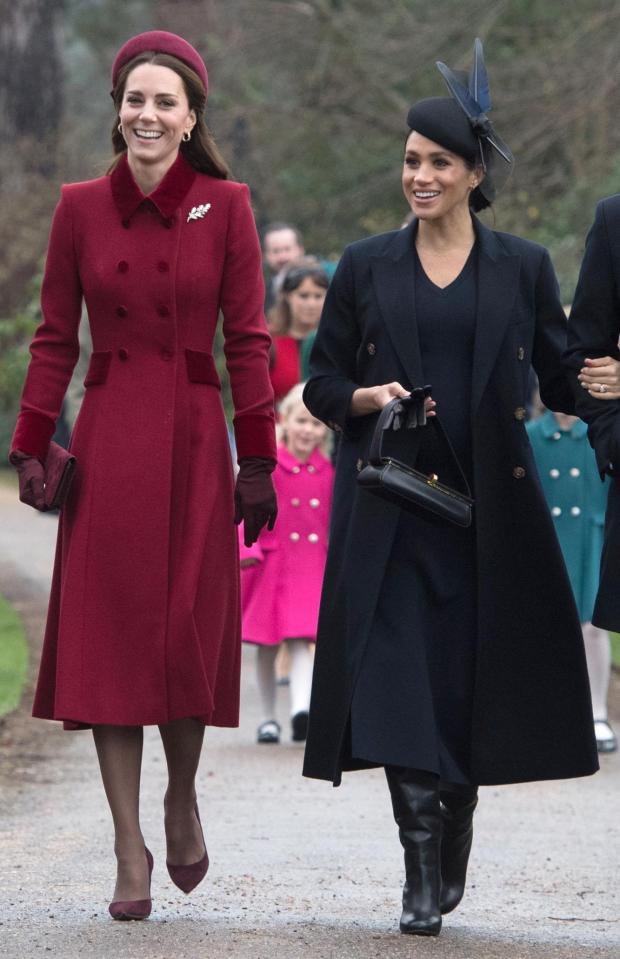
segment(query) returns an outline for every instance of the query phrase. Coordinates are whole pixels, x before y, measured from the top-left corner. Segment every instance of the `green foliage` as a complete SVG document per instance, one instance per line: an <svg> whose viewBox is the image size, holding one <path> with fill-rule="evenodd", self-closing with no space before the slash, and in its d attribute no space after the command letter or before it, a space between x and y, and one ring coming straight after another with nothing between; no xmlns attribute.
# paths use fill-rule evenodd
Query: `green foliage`
<svg viewBox="0 0 620 959"><path fill-rule="evenodd" d="M39 301L41 277L39 275L31 282L28 301L25 307L8 318L0 319L0 443L4 440L5 424L14 420L29 359L27 346L41 318Z"/></svg>
<svg viewBox="0 0 620 959"><path fill-rule="evenodd" d="M22 623L14 609L4 597L0 596L0 717L15 709L19 704L23 687L26 681L28 660L28 651Z"/></svg>

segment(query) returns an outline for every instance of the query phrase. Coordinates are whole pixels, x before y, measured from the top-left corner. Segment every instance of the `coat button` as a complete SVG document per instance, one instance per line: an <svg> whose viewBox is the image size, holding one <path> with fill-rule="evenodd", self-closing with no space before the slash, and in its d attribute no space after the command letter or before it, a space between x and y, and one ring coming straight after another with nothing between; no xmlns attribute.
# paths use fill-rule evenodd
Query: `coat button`
<svg viewBox="0 0 620 959"><path fill-rule="evenodd" d="M551 512L552 516L557 517L561 516L562 512L561 508L559 507L552 507Z"/></svg>
<svg viewBox="0 0 620 959"><path fill-rule="evenodd" d="M169 271L169 265L165 260L164 262L163 260L158 262L157 267L158 271L161 273L165 273Z"/></svg>
<svg viewBox="0 0 620 959"><path fill-rule="evenodd" d="M527 414L525 408L521 406L515 409L514 413L514 417L517 421L521 421L525 420Z"/></svg>
<svg viewBox="0 0 620 959"><path fill-rule="evenodd" d="M517 466L512 469L512 474L515 479L521 479L525 477L526 473L525 469L521 466Z"/></svg>
<svg viewBox="0 0 620 959"><path fill-rule="evenodd" d="M517 358L520 362L521 361L523 360L525 356L525 351L524 349L521 345L518 349L517 354Z"/></svg>
<svg viewBox="0 0 620 959"><path fill-rule="evenodd" d="M554 479L558 479L560 475L560 471L556 468L552 468L549 472L550 477Z"/></svg>
<svg viewBox="0 0 620 959"><path fill-rule="evenodd" d="M118 356L121 361L125 361L128 359L129 355L128 351L124 348L120 348L118 351Z"/></svg>
<svg viewBox="0 0 620 959"><path fill-rule="evenodd" d="M129 266L128 262L124 260L120 260L117 265L117 269L119 273L123 273L123 274L128 272Z"/></svg>
<svg viewBox="0 0 620 959"><path fill-rule="evenodd" d="M297 508L300 504L300 499L296 497L295 497L291 499L291 505Z"/></svg>
<svg viewBox="0 0 620 959"><path fill-rule="evenodd" d="M312 474L316 472L316 471L315 467L311 464L310 463L307 467L307 469L308 473Z"/></svg>
<svg viewBox="0 0 620 959"><path fill-rule="evenodd" d="M116 309L116 314L119 318L123 318L127 317L128 313L128 312L127 308L123 305L119 305Z"/></svg>
<svg viewBox="0 0 620 959"><path fill-rule="evenodd" d="M314 533L312 533L308 535L308 541L313 544L318 542L319 538L318 534Z"/></svg>
<svg viewBox="0 0 620 959"><path fill-rule="evenodd" d="M173 352L167 348L163 348L161 351L161 358L165 361L170 361L173 357Z"/></svg>
<svg viewBox="0 0 620 959"><path fill-rule="evenodd" d="M168 307L162 304L157 307L157 312L159 316L164 317L164 318L169 316L170 315L170 311Z"/></svg>
<svg viewBox="0 0 620 959"><path fill-rule="evenodd" d="M580 469L575 467L574 467L570 469L570 473L571 477L575 477L575 478L580 476Z"/></svg>
<svg viewBox="0 0 620 959"><path fill-rule="evenodd" d="M376 348L375 344L371 342L367 344L367 350L368 354L372 356L376 354Z"/></svg>
<svg viewBox="0 0 620 959"><path fill-rule="evenodd" d="M314 509L318 508L320 505L320 500L317 498L310 498L309 503L310 507Z"/></svg>
<svg viewBox="0 0 620 959"><path fill-rule="evenodd" d="M292 467L292 472L295 474L299 474L301 470L301 468L300 467L296 465L297 466Z"/></svg>
<svg viewBox="0 0 620 959"><path fill-rule="evenodd" d="M557 431L552 434L552 438L557 441L559 441L560 440L562 436L561 432Z"/></svg>
<svg viewBox="0 0 620 959"><path fill-rule="evenodd" d="M289 535L290 540L294 542L300 541L299 540L301 535L297 532L291 532Z"/></svg>
<svg viewBox="0 0 620 959"><path fill-rule="evenodd" d="M360 457L356 462L356 470L360 473L363 467L363 461Z"/></svg>
<svg viewBox="0 0 620 959"><path fill-rule="evenodd" d="M577 517L581 514L581 509L577 506L573 506L570 511L572 516Z"/></svg>

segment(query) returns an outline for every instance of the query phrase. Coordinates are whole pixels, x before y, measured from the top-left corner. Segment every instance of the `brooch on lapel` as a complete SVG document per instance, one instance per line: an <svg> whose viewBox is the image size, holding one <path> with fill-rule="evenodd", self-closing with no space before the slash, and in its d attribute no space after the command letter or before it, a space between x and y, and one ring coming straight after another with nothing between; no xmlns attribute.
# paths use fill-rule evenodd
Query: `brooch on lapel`
<svg viewBox="0 0 620 959"><path fill-rule="evenodd" d="M193 207L189 213L187 218L187 222L203 218L210 209L212 204L207 203L206 204L202 204Z"/></svg>

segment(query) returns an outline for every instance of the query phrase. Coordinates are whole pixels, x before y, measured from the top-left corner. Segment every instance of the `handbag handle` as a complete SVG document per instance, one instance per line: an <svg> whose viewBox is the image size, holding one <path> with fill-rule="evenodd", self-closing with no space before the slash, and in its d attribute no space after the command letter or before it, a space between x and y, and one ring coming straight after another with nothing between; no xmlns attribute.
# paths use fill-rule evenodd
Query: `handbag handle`
<svg viewBox="0 0 620 959"><path fill-rule="evenodd" d="M438 437L463 484L463 492L471 498L471 492L467 479L446 432L437 414L428 419L419 415L420 411L410 410L417 403L425 404L425 397L407 397L392 399L382 410L377 421L371 442L369 454L369 463L380 467L383 457L382 451L384 434L389 430L417 429L415 451L416 458L422 439L422 434L420 430L432 423ZM406 426L398 420L403 416L407 422Z"/></svg>

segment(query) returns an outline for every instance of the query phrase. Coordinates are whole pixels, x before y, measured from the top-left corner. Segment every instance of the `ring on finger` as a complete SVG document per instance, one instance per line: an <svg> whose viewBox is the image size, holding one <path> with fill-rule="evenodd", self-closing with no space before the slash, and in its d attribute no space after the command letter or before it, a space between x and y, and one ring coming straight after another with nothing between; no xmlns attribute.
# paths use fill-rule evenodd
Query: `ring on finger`
<svg viewBox="0 0 620 959"><path fill-rule="evenodd" d="M607 391L607 386L604 384L600 384L598 388L599 392L602 393L606 393Z"/></svg>

